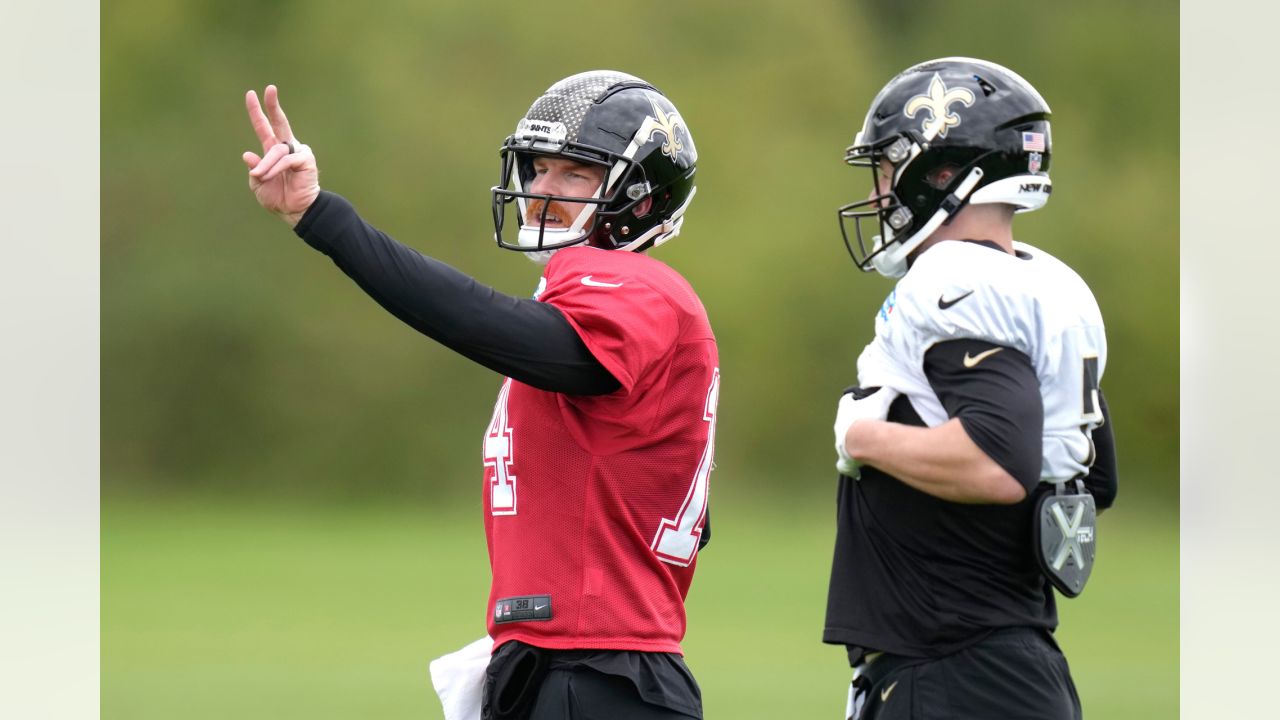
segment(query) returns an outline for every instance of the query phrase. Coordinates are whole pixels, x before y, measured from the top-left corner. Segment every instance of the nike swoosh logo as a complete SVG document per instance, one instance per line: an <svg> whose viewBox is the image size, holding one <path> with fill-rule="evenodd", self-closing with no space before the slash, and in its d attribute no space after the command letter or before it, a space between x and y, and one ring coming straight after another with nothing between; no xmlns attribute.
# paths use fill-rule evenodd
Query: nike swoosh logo
<svg viewBox="0 0 1280 720"><path fill-rule="evenodd" d="M1003 347L996 347L978 354L972 357L966 352L963 363L966 368L973 368L988 357L997 353L1004 349Z"/></svg>
<svg viewBox="0 0 1280 720"><path fill-rule="evenodd" d="M586 286L608 288L614 288L621 287L624 283L609 283L593 280L591 275L587 275L581 279L581 283Z"/></svg>
<svg viewBox="0 0 1280 720"><path fill-rule="evenodd" d="M895 681L895 682L886 688L882 690L880 694L880 698L882 703L886 702L888 698L895 688L899 681Z"/></svg>
<svg viewBox="0 0 1280 720"><path fill-rule="evenodd" d="M535 611L539 611L547 607L546 605L535 605L534 608Z"/></svg>
<svg viewBox="0 0 1280 720"><path fill-rule="evenodd" d="M948 300L941 295L938 300L938 307L945 310L972 294L975 291L971 290L955 298Z"/></svg>

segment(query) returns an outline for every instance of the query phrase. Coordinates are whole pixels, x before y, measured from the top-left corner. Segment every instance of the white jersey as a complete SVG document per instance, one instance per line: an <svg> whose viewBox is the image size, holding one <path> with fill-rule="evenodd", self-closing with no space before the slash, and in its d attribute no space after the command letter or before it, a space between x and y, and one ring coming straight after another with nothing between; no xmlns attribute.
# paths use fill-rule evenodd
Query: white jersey
<svg viewBox="0 0 1280 720"><path fill-rule="evenodd" d="M941 425L949 417L924 374L924 355L935 343L959 339L978 339L1015 349L1030 358L1038 379L1044 410L1041 481L1054 482L1085 475L1093 461L1091 431L1103 422L1097 388L1106 366L1106 340L1100 311L1090 289L1073 270L1044 251L1015 241L1016 256L970 242L946 241L923 252L888 297L876 318L876 335L857 360L860 387L888 386L906 396L927 426Z"/></svg>

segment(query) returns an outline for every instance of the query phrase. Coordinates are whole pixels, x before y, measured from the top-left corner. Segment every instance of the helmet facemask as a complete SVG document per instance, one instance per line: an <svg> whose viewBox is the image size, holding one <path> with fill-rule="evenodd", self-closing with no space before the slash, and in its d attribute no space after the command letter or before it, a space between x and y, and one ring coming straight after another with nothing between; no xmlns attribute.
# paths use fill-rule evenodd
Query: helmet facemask
<svg viewBox="0 0 1280 720"><path fill-rule="evenodd" d="M899 179L908 166L920 153L920 145L911 138L904 135L887 138L881 142L869 145L856 142L846 150L845 162L852 166L869 168L875 194L867 199L847 204L838 208L839 221L846 249L859 268L865 272L875 269L875 261L893 247L898 233L907 231L915 218L910 208L898 198L896 191ZM868 239L863 230L863 222L874 220L878 233ZM890 168L889 185L886 192L881 192L881 174L886 165ZM852 221L857 247L856 251L848 231L849 221Z"/></svg>
<svg viewBox="0 0 1280 720"><path fill-rule="evenodd" d="M656 232L636 236L621 244L609 233L615 225L624 226L657 211L657 194L646 178L643 166L634 160L598 149L569 148L557 153L533 152L515 148L509 140L501 150L502 167L501 184L493 189L493 208L497 242L502 247L538 255L593 240L601 247L612 249L630 248L652 238ZM534 160L538 155L605 167L603 180L590 198L528 192L535 176ZM553 203L584 205L569 221L569 228L548 227L546 221ZM520 225L514 244L504 234L508 206L515 202ZM660 242L678 233L683 208L679 212ZM530 206L538 208L530 215ZM665 227L661 223L654 231ZM643 203L652 197L653 202Z"/></svg>

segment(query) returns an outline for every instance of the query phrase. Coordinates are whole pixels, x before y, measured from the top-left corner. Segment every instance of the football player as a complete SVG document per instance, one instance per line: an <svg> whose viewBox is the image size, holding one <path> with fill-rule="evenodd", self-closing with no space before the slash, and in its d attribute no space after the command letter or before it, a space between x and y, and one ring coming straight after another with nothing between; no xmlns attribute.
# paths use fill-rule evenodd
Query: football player
<svg viewBox="0 0 1280 720"><path fill-rule="evenodd" d="M686 624L684 603L702 546L710 539L707 512L720 378L716 343L703 304L681 274L644 253L678 235L695 189L696 148L684 119L662 92L636 76L597 70L565 78L536 99L501 147L501 181L491 192L496 242L546 265L532 300L505 295L392 239L363 220L345 199L318 186L315 155L293 135L274 86L266 87L264 113L254 92L246 94L248 113L265 152L244 154L251 188L262 206L283 218L308 245L323 253L384 308L417 330L503 376L491 421L479 441L484 521L493 575L487 613L490 644L482 701L485 717L578 717L701 718L700 692L680 653ZM513 212L519 228L506 223Z"/></svg>
<svg viewBox="0 0 1280 720"><path fill-rule="evenodd" d="M1050 197L1050 109L1039 93L1013 70L972 58L946 58L917 64L894 77L875 97L845 160L869 173L870 197L838 209L845 243L858 267L897 280L875 317L875 336L858 357L858 385L840 397L834 430L839 478L837 534L823 641L846 646L853 673L846 714L849 718L1080 718L1081 708L1067 664L1053 636L1057 620L1053 587L1072 597L1082 590L1094 560L1094 510L1112 504L1118 481L1109 412L1099 387L1108 357L1102 317L1089 287L1074 271L1040 248L1013 240L1014 216L1043 207Z"/></svg>

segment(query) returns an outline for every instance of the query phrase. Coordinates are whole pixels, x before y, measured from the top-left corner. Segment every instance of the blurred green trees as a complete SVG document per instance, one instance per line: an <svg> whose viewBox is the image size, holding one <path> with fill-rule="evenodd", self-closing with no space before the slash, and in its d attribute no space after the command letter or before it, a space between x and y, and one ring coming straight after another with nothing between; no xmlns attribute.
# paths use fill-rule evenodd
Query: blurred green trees
<svg viewBox="0 0 1280 720"><path fill-rule="evenodd" d="M1094 288L1108 323L1111 356L1103 386L1113 412L1126 495L1176 501L1178 446L1178 7L1172 2L1007 3L714 1L641 5L566 2L529 6L459 0L375 3L122 0L102 7L102 461L106 494L159 494L195 489L343 498L377 495L476 498L480 441L500 380L399 324L252 201L239 155L256 144L241 105L244 91L276 82L296 132L318 153L324 187L347 195L370 221L401 240L511 294L531 293L539 269L492 243L488 188L497 181L499 143L542 89L573 71L609 67L637 74L665 89L689 123L700 151L699 192L680 238L654 254L683 272L701 293L719 338L723 379L716 492L779 494L831 491L830 425L836 394L849 381L889 281L859 274L844 254L834 208L866 193L866 178L840 162L873 94L892 74L915 61L946 55L975 55L1009 65L1039 87L1054 109L1053 203L1018 222L1018 238L1049 250L1076 268Z"/></svg>

